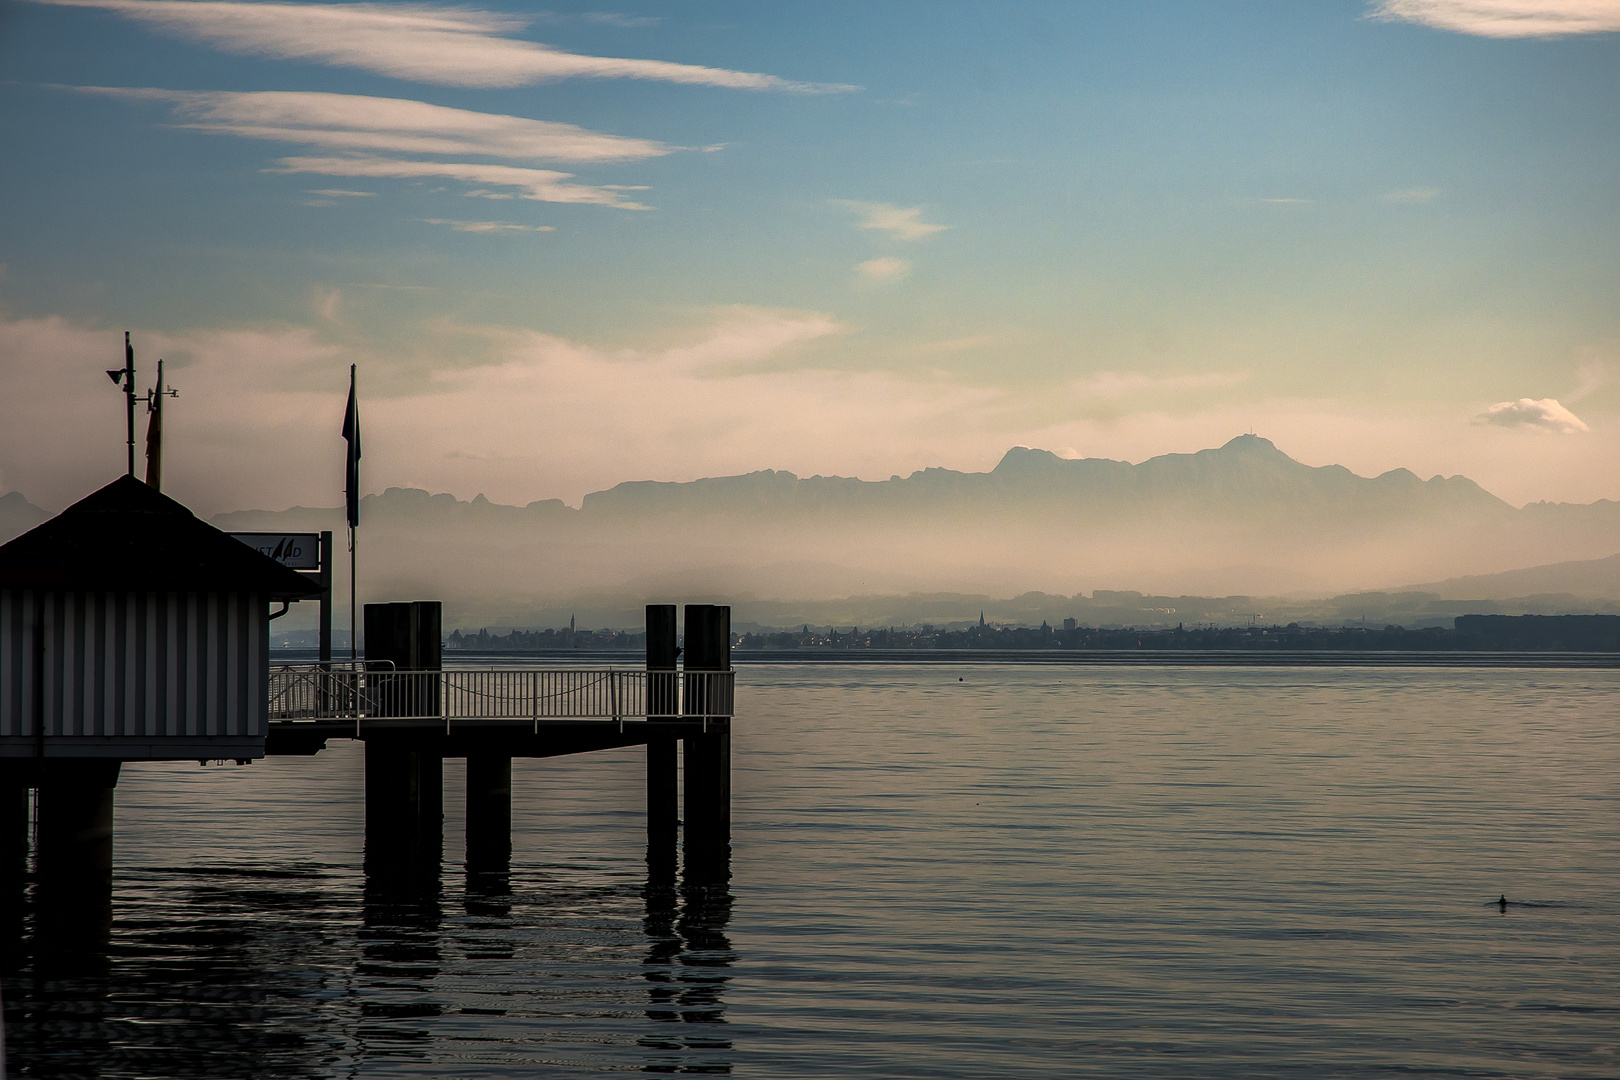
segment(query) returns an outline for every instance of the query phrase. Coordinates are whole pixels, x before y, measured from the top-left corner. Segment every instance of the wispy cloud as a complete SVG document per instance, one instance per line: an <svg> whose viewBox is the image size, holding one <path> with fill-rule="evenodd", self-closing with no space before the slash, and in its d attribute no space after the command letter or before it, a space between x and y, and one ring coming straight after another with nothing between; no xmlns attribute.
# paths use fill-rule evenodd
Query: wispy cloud
<svg viewBox="0 0 1620 1080"><path fill-rule="evenodd" d="M558 171L491 164L458 163L358 156L354 157L289 157L280 159L278 166L266 171L293 174L313 174L329 176L414 179L445 178L465 183L517 189L523 198L554 203L593 204L633 210L648 210L648 206L625 198L620 192L602 187L568 182L573 174Z"/></svg>
<svg viewBox="0 0 1620 1080"><path fill-rule="evenodd" d="M1183 392L1229 388L1246 382L1250 377L1249 372L1212 372L1196 374L1162 375L1150 375L1138 372L1119 372L1103 371L1069 382L1068 387L1073 394L1087 400L1103 399L1113 401L1137 395L1172 392Z"/></svg>
<svg viewBox="0 0 1620 1080"><path fill-rule="evenodd" d="M1550 37L1620 31L1620 0L1381 0L1373 8L1374 18L1406 21L1441 29L1493 38Z"/></svg>
<svg viewBox="0 0 1620 1080"><path fill-rule="evenodd" d="M316 189L309 192L312 194L332 198L355 197L374 197L376 193L372 192L343 189Z"/></svg>
<svg viewBox="0 0 1620 1080"><path fill-rule="evenodd" d="M881 230L901 240L916 240L945 230L949 226L922 222L920 207L902 207L885 203L873 203L849 200L833 200L835 204L852 211L860 217L859 226L864 229Z"/></svg>
<svg viewBox="0 0 1620 1080"><path fill-rule="evenodd" d="M898 280L908 275L913 268L911 263L907 260L894 257L879 257L858 264L856 269L861 278L870 282L888 282Z"/></svg>
<svg viewBox="0 0 1620 1080"><path fill-rule="evenodd" d="M76 87L84 93L169 103L181 127L209 133L304 144L342 151L487 156L521 160L604 162L639 160L668 154L672 148L655 141L598 133L569 124L450 108L413 100L317 92L194 92L136 88Z"/></svg>
<svg viewBox="0 0 1620 1080"><path fill-rule="evenodd" d="M447 226L458 232L481 233L530 232L547 232L554 231L554 226L534 226L494 221L475 221L432 218L434 219L422 219L425 224Z"/></svg>
<svg viewBox="0 0 1620 1080"><path fill-rule="evenodd" d="M843 85L798 82L771 75L665 61L580 55L509 36L524 28L530 20L513 15L438 4L232 2L228 0L34 0L43 3L107 10L166 32L238 54L317 62L437 85L477 87L511 87L575 77L639 79L750 90L841 92L859 88Z"/></svg>
<svg viewBox="0 0 1620 1080"><path fill-rule="evenodd" d="M1491 405L1475 419L1477 423L1511 427L1530 427L1565 434L1588 432L1588 426L1558 401L1552 398L1540 399L1521 398L1516 401L1506 401Z"/></svg>
<svg viewBox="0 0 1620 1080"><path fill-rule="evenodd" d="M1442 194L1441 189L1429 187L1419 187L1392 191L1385 194L1382 198L1385 203L1413 205L1430 203Z"/></svg>

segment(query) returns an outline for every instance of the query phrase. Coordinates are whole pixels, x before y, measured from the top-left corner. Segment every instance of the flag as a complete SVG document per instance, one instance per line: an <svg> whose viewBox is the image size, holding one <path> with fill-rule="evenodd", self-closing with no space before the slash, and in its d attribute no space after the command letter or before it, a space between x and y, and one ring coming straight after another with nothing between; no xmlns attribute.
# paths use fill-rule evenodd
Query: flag
<svg viewBox="0 0 1620 1080"><path fill-rule="evenodd" d="M161 485L161 458L162 412L160 404L150 410L148 430L146 436L146 484L153 489L159 489Z"/></svg>
<svg viewBox="0 0 1620 1080"><path fill-rule="evenodd" d="M345 486L347 521L350 528L356 528L358 524L359 492L359 461L361 457L361 441L355 381L356 373L355 365L351 365L351 382L342 432L347 444Z"/></svg>

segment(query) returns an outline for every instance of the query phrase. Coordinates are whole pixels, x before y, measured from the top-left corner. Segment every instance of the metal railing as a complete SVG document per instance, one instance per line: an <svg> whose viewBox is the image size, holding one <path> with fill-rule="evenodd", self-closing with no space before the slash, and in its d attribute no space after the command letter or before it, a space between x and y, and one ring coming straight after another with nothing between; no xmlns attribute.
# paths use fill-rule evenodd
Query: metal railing
<svg viewBox="0 0 1620 1080"><path fill-rule="evenodd" d="M734 704L734 671L685 672L608 668L488 668L401 672L389 664L278 664L269 671L269 717L270 721L367 720L468 721L539 725L549 721L706 720L732 716Z"/></svg>

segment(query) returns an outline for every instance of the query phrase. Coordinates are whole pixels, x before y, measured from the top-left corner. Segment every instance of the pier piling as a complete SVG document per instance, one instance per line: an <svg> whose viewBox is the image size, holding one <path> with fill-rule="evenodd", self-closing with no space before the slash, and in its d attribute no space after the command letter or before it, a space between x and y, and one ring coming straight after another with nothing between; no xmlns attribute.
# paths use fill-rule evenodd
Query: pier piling
<svg viewBox="0 0 1620 1080"><path fill-rule="evenodd" d="M366 870L382 872L437 868L442 854L443 832L442 782L444 761L438 748L397 738L367 739L365 753Z"/></svg>
<svg viewBox="0 0 1620 1080"><path fill-rule="evenodd" d="M689 880L724 880L729 864L730 786L730 718L705 719L705 731L686 734L683 739L684 819L684 846L686 872ZM696 673L730 670L730 606L688 604L685 609L684 671L687 675L684 712L706 716L717 712L717 703L707 699L714 689L705 679L690 677Z"/></svg>
<svg viewBox="0 0 1620 1080"><path fill-rule="evenodd" d="M679 824L679 786L677 737L651 734L647 742L647 834L649 867L657 873L673 873ZM677 612L676 605L652 604L646 606L646 667L648 674L648 723L657 723L656 717L674 719L679 711Z"/></svg>
<svg viewBox="0 0 1620 1080"><path fill-rule="evenodd" d="M511 806L512 760L511 755L482 751L468 753L466 760L466 866L469 871L505 871L510 867L512 813Z"/></svg>

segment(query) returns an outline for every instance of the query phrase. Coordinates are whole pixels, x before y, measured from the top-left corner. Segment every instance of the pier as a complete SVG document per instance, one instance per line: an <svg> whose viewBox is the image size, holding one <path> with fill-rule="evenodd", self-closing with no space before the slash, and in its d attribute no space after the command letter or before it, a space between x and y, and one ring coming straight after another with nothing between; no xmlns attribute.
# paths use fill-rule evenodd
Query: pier
<svg viewBox="0 0 1620 1080"><path fill-rule="evenodd" d="M430 601L365 605L365 659L343 665L329 661L271 665L269 651L270 606L330 595L330 581L298 573L194 517L186 508L132 478L122 478L0 549L0 855L6 880L21 881L32 848L40 914L62 923L64 941L111 924L116 785L124 763L144 761L250 761L267 755L315 755L336 738L364 743L365 870L378 883L438 877L443 857L443 761L467 760L467 869L500 873L510 862L512 761L645 745L649 881L668 883L679 869L688 885L722 884L729 878L730 762L734 696L729 607L702 604L674 605L648 605L645 667L562 668L542 664L444 668L439 603Z"/></svg>

